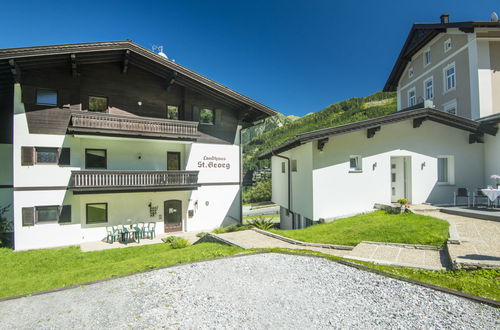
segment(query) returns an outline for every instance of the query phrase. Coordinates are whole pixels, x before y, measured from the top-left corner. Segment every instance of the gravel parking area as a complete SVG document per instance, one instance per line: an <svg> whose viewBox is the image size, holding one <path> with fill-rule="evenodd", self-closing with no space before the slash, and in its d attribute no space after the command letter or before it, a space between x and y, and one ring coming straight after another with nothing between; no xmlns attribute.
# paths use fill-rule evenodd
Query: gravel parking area
<svg viewBox="0 0 500 330"><path fill-rule="evenodd" d="M491 329L500 327L500 310L451 295L355 269L320 258L277 254L260 254L198 263L149 272L78 288L42 295L0 302L0 329L33 328L69 329L76 328L98 329L103 328L177 328L300 329L323 328L397 328L414 329L418 328Z"/></svg>

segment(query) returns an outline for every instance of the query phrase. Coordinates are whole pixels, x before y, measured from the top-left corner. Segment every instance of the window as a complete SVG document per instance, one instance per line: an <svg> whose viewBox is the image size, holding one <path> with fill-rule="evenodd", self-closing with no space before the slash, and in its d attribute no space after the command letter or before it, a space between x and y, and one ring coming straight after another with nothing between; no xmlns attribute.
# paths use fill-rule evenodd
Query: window
<svg viewBox="0 0 500 330"><path fill-rule="evenodd" d="M40 206L35 208L36 210L36 219L37 223L57 222L59 217L59 207L57 206Z"/></svg>
<svg viewBox="0 0 500 330"><path fill-rule="evenodd" d="M424 67L430 65L432 61L431 56L431 50L429 49L425 51L424 50L423 57L424 63Z"/></svg>
<svg viewBox="0 0 500 330"><path fill-rule="evenodd" d="M437 161L437 168L438 174L437 172L438 179L437 177L438 184L454 184L454 160L453 156L438 156Z"/></svg>
<svg viewBox="0 0 500 330"><path fill-rule="evenodd" d="M456 79L455 64L453 63L444 68L444 84L445 84L444 88L446 92L450 91L455 89L456 85Z"/></svg>
<svg viewBox="0 0 500 330"><path fill-rule="evenodd" d="M451 39L447 39L444 43L444 52L447 52L452 49L452 44Z"/></svg>
<svg viewBox="0 0 500 330"><path fill-rule="evenodd" d="M85 152L85 167L88 169L106 169L107 167L107 154L106 150L102 149L86 149Z"/></svg>
<svg viewBox="0 0 500 330"><path fill-rule="evenodd" d="M416 92L415 88L413 88L408 91L408 107L411 107L416 105Z"/></svg>
<svg viewBox="0 0 500 330"><path fill-rule="evenodd" d="M89 204L86 204L86 224L101 223L106 223L108 218L107 209L107 203L93 203Z"/></svg>
<svg viewBox="0 0 500 330"><path fill-rule="evenodd" d="M361 156L357 155L353 155L355 156L350 156L349 161L350 171L361 171L362 169L361 158L362 160Z"/></svg>
<svg viewBox="0 0 500 330"><path fill-rule="evenodd" d="M167 170L180 170L180 152L167 152Z"/></svg>
<svg viewBox="0 0 500 330"><path fill-rule="evenodd" d="M426 100L431 100L434 98L433 79L432 77L424 81L424 95Z"/></svg>
<svg viewBox="0 0 500 330"><path fill-rule="evenodd" d="M57 148L53 148L37 147L36 149L35 147L36 153L36 163L39 164L57 164L58 162L59 155L58 150Z"/></svg>
<svg viewBox="0 0 500 330"><path fill-rule="evenodd" d="M100 112L106 112L108 109L108 98L106 97L89 96L89 111Z"/></svg>
<svg viewBox="0 0 500 330"><path fill-rule="evenodd" d="M410 69L409 67L408 74L408 78L412 78L414 74L414 71L412 66Z"/></svg>
<svg viewBox="0 0 500 330"><path fill-rule="evenodd" d="M292 172L297 172L297 160L293 159L291 161L291 166Z"/></svg>
<svg viewBox="0 0 500 330"><path fill-rule="evenodd" d="M457 101L455 100L451 100L453 101L448 102L443 105L443 110L448 113L456 115L457 113Z"/></svg>
<svg viewBox="0 0 500 330"><path fill-rule="evenodd" d="M214 110L209 108L201 108L199 112L199 122L203 124L214 124L215 117Z"/></svg>
<svg viewBox="0 0 500 330"><path fill-rule="evenodd" d="M167 119L176 120L180 119L179 118L179 107L177 106L171 105L167 105Z"/></svg>
<svg viewBox="0 0 500 330"><path fill-rule="evenodd" d="M58 96L57 90L47 89L37 89L36 94L36 103L40 105L46 105L57 106Z"/></svg>
<svg viewBox="0 0 500 330"><path fill-rule="evenodd" d="M284 173L286 172L286 164L287 163L283 162L281 164L281 172Z"/></svg>

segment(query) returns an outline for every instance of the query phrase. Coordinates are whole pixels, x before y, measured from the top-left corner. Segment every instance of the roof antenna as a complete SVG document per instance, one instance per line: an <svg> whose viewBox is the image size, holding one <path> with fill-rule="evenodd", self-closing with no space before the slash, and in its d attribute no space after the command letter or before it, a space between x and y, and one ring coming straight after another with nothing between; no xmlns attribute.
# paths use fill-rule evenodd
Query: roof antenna
<svg viewBox="0 0 500 330"><path fill-rule="evenodd" d="M492 12L490 16L491 21L494 22L498 22L499 18L497 13L496 12Z"/></svg>
<svg viewBox="0 0 500 330"><path fill-rule="evenodd" d="M168 59L167 55L163 52L163 46L161 45L153 45L152 48L153 52L157 52L158 55L164 57L166 59Z"/></svg>

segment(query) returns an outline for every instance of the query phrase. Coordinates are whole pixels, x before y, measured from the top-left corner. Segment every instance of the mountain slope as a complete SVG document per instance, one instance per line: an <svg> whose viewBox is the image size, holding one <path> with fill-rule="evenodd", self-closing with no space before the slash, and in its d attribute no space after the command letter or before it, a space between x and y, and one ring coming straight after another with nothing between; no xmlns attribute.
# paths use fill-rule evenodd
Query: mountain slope
<svg viewBox="0 0 500 330"><path fill-rule="evenodd" d="M369 96L360 98L353 98L331 105L320 111L292 121L284 116L281 127L277 124L254 128L253 134L247 136L247 140L244 139L243 150L244 155L243 164L245 170L252 170L259 169L265 166L269 166L269 160L260 161L256 160L258 155L283 143L292 138L298 134L314 130L341 125L367 119L383 116L396 111L396 93L378 92Z"/></svg>

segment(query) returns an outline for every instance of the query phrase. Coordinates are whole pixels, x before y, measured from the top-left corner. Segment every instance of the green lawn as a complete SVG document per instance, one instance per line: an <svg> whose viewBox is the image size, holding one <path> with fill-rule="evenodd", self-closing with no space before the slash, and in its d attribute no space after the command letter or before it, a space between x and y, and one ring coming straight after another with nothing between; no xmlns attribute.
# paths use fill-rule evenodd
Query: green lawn
<svg viewBox="0 0 500 330"><path fill-rule="evenodd" d="M157 244L92 252L82 253L78 247L73 247L61 249L46 249L16 252L4 248L0 249L0 298L56 288L139 271L161 266L226 256L242 252L239 248L212 243L202 243L181 249L171 249L168 244Z"/></svg>
<svg viewBox="0 0 500 330"><path fill-rule="evenodd" d="M379 265L372 263L355 260L349 260L349 261L363 265L370 268L394 275L420 281L486 298L500 300L500 269L470 270L448 271L434 271L395 266ZM302 250L272 249L266 249L275 252L279 252L312 255L319 255L331 260L346 260L346 259L329 255L314 251Z"/></svg>
<svg viewBox="0 0 500 330"><path fill-rule="evenodd" d="M315 225L304 229L290 230L270 230L271 232L294 239L307 242L324 243L346 245L354 246L363 241L387 242L430 245L441 246L445 243L448 237L448 228L449 224L446 221L427 216L410 213L398 214L389 214L384 211L377 211L342 219L327 223Z"/></svg>
<svg viewBox="0 0 500 330"><path fill-rule="evenodd" d="M270 215L249 216L245 216L243 217L244 223L249 222L244 220L251 220L257 218L262 218L275 220L278 219L279 221L280 215L278 214L272 214Z"/></svg>

